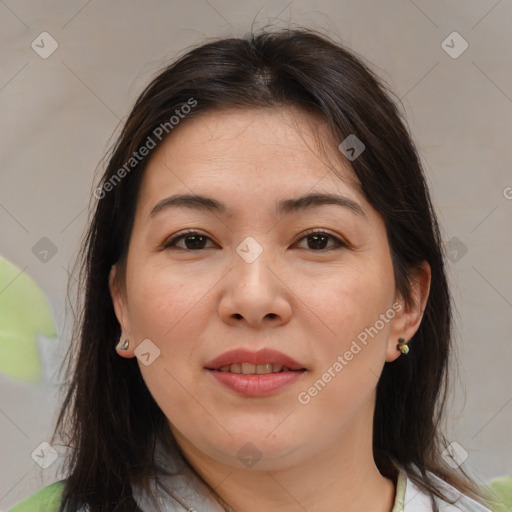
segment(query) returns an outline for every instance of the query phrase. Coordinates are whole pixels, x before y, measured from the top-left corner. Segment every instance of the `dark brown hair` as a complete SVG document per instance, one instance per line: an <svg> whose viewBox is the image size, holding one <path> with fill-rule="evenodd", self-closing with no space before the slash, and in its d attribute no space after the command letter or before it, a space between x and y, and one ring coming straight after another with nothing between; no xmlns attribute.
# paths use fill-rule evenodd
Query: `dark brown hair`
<svg viewBox="0 0 512 512"><path fill-rule="evenodd" d="M142 177L151 154L127 167L133 155L165 122L171 137L170 117L192 99L197 103L185 119L219 108L257 108L291 106L323 117L337 144L353 133L365 144L365 150L351 165L364 195L385 221L392 257L397 290L408 303L411 299L410 281L423 261L429 262L432 274L430 293L421 325L411 341L411 353L385 365L377 389L373 443L375 461L383 476L396 477L392 459L408 470L416 483L433 494L441 495L426 473L431 472L470 495L477 490L470 480L447 466L440 455L446 444L439 428L448 390L447 365L451 350L452 311L439 229L419 158L401 115L387 88L362 58L327 37L305 29L265 31L242 38L221 39L198 46L161 71L139 96L112 150L96 196L93 215L79 259L82 297L67 365L68 389L54 431L70 449L62 507L88 505L91 512L137 510L129 482L144 483L156 470L153 458L156 440L173 444L167 420L143 382L136 359L122 360L114 349L121 333L107 283L112 265L118 263L121 283Z"/></svg>

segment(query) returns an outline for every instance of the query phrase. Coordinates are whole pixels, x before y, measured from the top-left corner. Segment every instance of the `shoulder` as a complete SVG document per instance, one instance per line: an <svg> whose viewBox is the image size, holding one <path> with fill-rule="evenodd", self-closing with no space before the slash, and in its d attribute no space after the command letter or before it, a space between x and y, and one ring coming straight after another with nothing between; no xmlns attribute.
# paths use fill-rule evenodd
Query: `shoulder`
<svg viewBox="0 0 512 512"><path fill-rule="evenodd" d="M13 507L7 512L58 512L65 484L64 481L58 481L41 489Z"/></svg>

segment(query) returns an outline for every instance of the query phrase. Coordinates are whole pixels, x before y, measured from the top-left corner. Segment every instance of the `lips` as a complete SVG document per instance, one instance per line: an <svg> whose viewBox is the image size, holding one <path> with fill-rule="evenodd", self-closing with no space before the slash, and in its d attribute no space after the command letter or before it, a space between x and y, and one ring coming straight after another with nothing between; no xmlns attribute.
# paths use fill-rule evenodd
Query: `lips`
<svg viewBox="0 0 512 512"><path fill-rule="evenodd" d="M248 398L261 398L275 395L300 381L308 373L306 367L289 356L278 351L267 348L257 351L240 348L226 352L206 364L205 371L217 382L221 384L224 389L228 389L238 395Z"/></svg>
<svg viewBox="0 0 512 512"><path fill-rule="evenodd" d="M223 367L229 366L233 364L241 364L248 363L252 365L279 365L293 371L302 370L306 370L306 367L289 356L276 350L266 348L255 352L247 349L235 349L224 353L206 364L204 368L211 370L219 370Z"/></svg>

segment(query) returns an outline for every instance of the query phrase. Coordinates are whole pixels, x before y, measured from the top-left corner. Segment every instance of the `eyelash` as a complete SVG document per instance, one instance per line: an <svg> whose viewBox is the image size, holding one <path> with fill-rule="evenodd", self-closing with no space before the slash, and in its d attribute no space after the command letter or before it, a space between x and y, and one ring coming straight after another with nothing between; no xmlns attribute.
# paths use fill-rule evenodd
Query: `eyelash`
<svg viewBox="0 0 512 512"><path fill-rule="evenodd" d="M162 249L175 249L175 248L189 252L201 251L206 249L191 249L176 247L177 242L190 236L198 235L207 239L211 240L209 237L197 231L191 230L187 230L168 240L163 244ZM325 249L318 250L308 249L313 252L322 253L338 248L348 247L348 244L332 234L321 230L313 229L306 231L298 241L299 242L313 235L324 235L335 241L335 246Z"/></svg>

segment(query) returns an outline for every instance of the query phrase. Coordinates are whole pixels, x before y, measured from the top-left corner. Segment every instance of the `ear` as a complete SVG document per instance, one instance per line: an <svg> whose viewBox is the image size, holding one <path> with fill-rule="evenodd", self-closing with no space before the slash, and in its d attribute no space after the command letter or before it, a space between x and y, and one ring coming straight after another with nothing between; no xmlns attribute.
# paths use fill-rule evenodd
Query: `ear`
<svg viewBox="0 0 512 512"><path fill-rule="evenodd" d="M386 361L391 362L398 358L401 354L397 347L398 339L403 337L407 343L414 335L417 331L421 323L429 294L431 279L431 267L425 260L413 274L410 279L411 287L411 304L406 304L402 297L398 297L394 303L393 308L396 312L393 322L386 352ZM411 345L411 351L415 347Z"/></svg>
<svg viewBox="0 0 512 512"><path fill-rule="evenodd" d="M117 352L121 357L130 358L134 357L135 340L131 337L132 335L130 327L129 318L126 295L124 291L120 287L117 278L117 266L113 265L109 274L109 288L116 316L121 328L121 338L116 348ZM127 350L120 351L119 348L123 343L126 338L132 341Z"/></svg>

